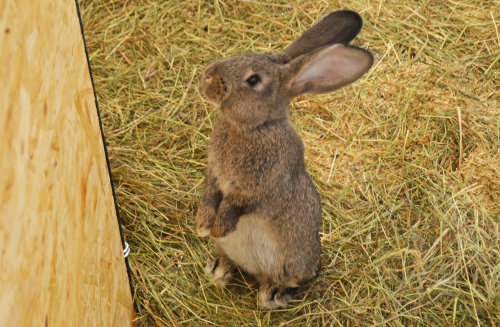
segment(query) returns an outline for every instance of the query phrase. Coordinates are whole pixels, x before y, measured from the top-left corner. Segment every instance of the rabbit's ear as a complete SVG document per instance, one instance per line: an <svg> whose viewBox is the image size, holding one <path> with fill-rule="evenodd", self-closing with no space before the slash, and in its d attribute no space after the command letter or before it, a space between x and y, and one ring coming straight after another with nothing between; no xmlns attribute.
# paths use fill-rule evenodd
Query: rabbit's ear
<svg viewBox="0 0 500 327"><path fill-rule="evenodd" d="M329 14L323 18L317 23L307 30L293 43L277 54L285 63L301 55L326 46L338 43L347 44L358 34L362 26L362 20L359 14L353 11L347 10L341 10Z"/></svg>
<svg viewBox="0 0 500 327"><path fill-rule="evenodd" d="M285 65L285 69L283 78L284 84L284 91L291 97L304 93L327 93L351 83L360 78L373 65L373 56L369 51L359 48L346 45L336 44L328 47L300 57Z"/></svg>

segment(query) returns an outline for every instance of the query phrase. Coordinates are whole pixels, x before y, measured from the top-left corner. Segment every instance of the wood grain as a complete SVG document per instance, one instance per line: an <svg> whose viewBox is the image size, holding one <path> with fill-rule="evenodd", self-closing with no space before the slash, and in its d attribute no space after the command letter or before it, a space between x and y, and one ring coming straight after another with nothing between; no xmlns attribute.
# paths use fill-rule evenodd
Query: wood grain
<svg viewBox="0 0 500 327"><path fill-rule="evenodd" d="M75 2L71 0L30 1L26 0L0 0L0 326L126 326L132 324L133 309L105 157Z"/></svg>

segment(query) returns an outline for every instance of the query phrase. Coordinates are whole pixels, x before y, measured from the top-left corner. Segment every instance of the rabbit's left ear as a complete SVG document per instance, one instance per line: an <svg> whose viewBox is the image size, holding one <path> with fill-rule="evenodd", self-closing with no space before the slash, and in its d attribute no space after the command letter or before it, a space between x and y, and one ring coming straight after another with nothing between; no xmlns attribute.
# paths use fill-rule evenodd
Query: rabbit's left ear
<svg viewBox="0 0 500 327"><path fill-rule="evenodd" d="M369 70L373 63L373 57L369 51L356 47L339 44L336 44L320 50L299 57L285 65L285 71L282 79L284 82L283 87L285 92L291 97L304 93L327 93L340 88L357 80L365 73Z"/></svg>

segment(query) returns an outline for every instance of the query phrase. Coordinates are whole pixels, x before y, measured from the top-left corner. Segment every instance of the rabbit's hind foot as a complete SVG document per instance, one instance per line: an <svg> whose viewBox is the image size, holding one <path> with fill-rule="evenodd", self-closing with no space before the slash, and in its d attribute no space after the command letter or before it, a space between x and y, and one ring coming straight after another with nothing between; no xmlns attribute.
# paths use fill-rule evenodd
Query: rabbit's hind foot
<svg viewBox="0 0 500 327"><path fill-rule="evenodd" d="M270 309L276 309L285 308L293 297L296 292L298 288L296 287L277 286L277 285L270 283L262 283L259 289L258 300L258 305L265 308Z"/></svg>
<svg viewBox="0 0 500 327"><path fill-rule="evenodd" d="M226 258L222 256L220 256L206 265L205 270L216 283L222 287L226 286L232 277L232 265L230 261Z"/></svg>

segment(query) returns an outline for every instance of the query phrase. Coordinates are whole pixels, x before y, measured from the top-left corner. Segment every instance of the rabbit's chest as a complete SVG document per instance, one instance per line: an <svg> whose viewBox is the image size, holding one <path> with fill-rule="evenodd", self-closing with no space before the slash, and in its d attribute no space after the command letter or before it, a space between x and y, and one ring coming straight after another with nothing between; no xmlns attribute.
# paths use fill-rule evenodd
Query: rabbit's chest
<svg viewBox="0 0 500 327"><path fill-rule="evenodd" d="M228 141L228 142L221 144L216 143L212 145L213 151L209 152L209 164L216 178L221 190L226 194L235 189L243 189L258 187L260 184L269 164L269 157L266 149L260 148L256 148L252 146L244 145Z"/></svg>
<svg viewBox="0 0 500 327"><path fill-rule="evenodd" d="M278 266L277 244L268 231L267 222L254 214L241 216L235 231L222 238L215 239L216 243L235 264L241 267L246 271L253 274L267 273L276 270Z"/></svg>

